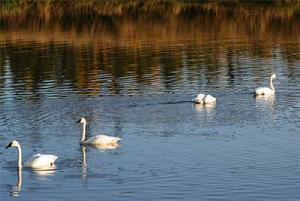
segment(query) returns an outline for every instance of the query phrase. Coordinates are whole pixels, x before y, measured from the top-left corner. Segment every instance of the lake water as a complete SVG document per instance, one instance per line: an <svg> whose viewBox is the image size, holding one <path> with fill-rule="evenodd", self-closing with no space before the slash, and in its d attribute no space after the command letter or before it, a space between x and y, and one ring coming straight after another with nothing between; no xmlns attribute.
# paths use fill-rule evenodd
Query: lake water
<svg viewBox="0 0 300 201"><path fill-rule="evenodd" d="M116 17L99 19L93 24L86 18L79 22L67 18L67 22L42 24L29 21L25 24L6 24L0 31L0 165L0 200L11 200L176 200L299 200L300 174L300 30L299 19L259 21L254 17L248 21L195 15L169 20L155 19L151 21ZM36 153L50 153L58 155L57 169L53 171L35 171L25 168L19 173L17 169L17 152L15 148L3 149L14 138L22 144L24 159ZM107 150L80 146L81 126L75 123L82 115L88 120L88 136L104 133L122 138L120 148ZM256 87L269 85L269 76L275 72L278 79L274 81L276 96L272 99L262 100L252 97ZM192 101L199 92L211 94L217 98L217 104L213 107L195 106Z"/></svg>

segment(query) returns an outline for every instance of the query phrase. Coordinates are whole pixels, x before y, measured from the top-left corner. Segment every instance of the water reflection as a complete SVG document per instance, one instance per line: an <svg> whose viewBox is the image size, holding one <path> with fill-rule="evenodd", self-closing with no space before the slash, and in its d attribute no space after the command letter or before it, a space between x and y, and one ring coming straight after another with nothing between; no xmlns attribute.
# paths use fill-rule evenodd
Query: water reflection
<svg viewBox="0 0 300 201"><path fill-rule="evenodd" d="M213 109L216 107L216 103L211 103L213 104L194 104L194 106L198 112L202 112L204 111L208 113L208 114L212 113Z"/></svg>
<svg viewBox="0 0 300 201"><path fill-rule="evenodd" d="M108 144L93 144L88 146L98 149L106 150L107 149L115 149L120 147L121 145L117 143L112 143Z"/></svg>
<svg viewBox="0 0 300 201"><path fill-rule="evenodd" d="M265 122L269 122L273 120L274 120L275 109L276 103L276 96L274 95L270 96L262 97L256 97L256 102L255 107L256 105L256 111L258 118L260 121Z"/></svg>
<svg viewBox="0 0 300 201"><path fill-rule="evenodd" d="M18 177L17 185L13 186L10 193L10 196L16 197L20 196L20 194L22 187L22 168L18 168L18 169L17 173Z"/></svg>
<svg viewBox="0 0 300 201"><path fill-rule="evenodd" d="M53 176L55 173L57 169L55 165L50 168L44 169L32 169L32 170L38 177L38 178L42 180L49 176Z"/></svg>
<svg viewBox="0 0 300 201"><path fill-rule="evenodd" d="M256 106L258 107L262 107L273 108L276 102L276 95L272 95L268 96L256 96Z"/></svg>
<svg viewBox="0 0 300 201"><path fill-rule="evenodd" d="M86 180L87 176L88 169L87 168L87 163L86 152L86 148L85 146L81 146L82 159L81 164L81 178L84 182Z"/></svg>
<svg viewBox="0 0 300 201"><path fill-rule="evenodd" d="M196 4L179 7L180 13L173 13L172 4L167 6L170 14L160 13L164 17L149 21L148 15L144 14L145 18L138 19L129 17L122 19L113 15L104 17L100 14L92 22L83 8L82 18L73 19L69 18L64 19L36 17L31 20L20 18L23 23L7 23L0 32L0 67L5 66L5 70L0 70L0 98L33 98L65 96L78 93L83 95L90 94L102 95L121 94L136 94L148 92L162 92L182 88L193 90L194 85L218 87L233 86L242 82L239 77L245 73L254 78L265 76L275 69L263 61L272 63L279 58L284 61L286 70L293 72L300 57L299 34L291 34L293 30L299 30L299 19L290 12L284 24L281 20L288 15L284 11L273 7L265 7L271 11L255 15L257 11L247 7L251 11L242 13L252 13L244 18L232 18L231 14L236 11L228 7L230 15L215 13L215 9L209 9L205 6ZM254 66L258 70L248 70L241 67L241 63L249 67ZM1 88L12 89L19 96L15 97L8 93L12 90L1 90ZM43 26L35 26L43 23L44 19L48 22ZM221 5L219 11L225 8ZM238 5L237 9L244 10ZM38 16L44 15L42 11Z"/></svg>
<svg viewBox="0 0 300 201"><path fill-rule="evenodd" d="M20 196L20 194L22 190L22 168L18 168L17 175L18 178L17 183L15 186L13 186L10 192L10 196L16 197ZM38 177L38 179L43 180L44 180L49 176L53 176L55 174L56 170L56 168L54 167L50 169L38 169L40 170L35 169L31 169Z"/></svg>
<svg viewBox="0 0 300 201"><path fill-rule="evenodd" d="M194 106L198 114L198 115L201 119L201 121L203 120L208 121L212 121L215 117L216 114L215 109L216 105L215 103L213 104L204 104L206 105L200 104L194 104Z"/></svg>
<svg viewBox="0 0 300 201"><path fill-rule="evenodd" d="M273 106L275 101L276 96L275 95L271 95L269 96L256 96L256 102L260 104L265 104Z"/></svg>

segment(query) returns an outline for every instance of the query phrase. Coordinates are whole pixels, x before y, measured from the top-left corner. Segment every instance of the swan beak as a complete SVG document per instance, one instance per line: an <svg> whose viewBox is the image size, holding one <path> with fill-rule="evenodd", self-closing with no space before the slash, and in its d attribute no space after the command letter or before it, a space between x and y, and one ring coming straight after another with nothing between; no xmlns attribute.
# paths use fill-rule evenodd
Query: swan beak
<svg viewBox="0 0 300 201"><path fill-rule="evenodd" d="M81 119L80 118L77 122L76 120L76 123L80 123Z"/></svg>
<svg viewBox="0 0 300 201"><path fill-rule="evenodd" d="M12 143L10 143L4 148L6 149L12 146Z"/></svg>

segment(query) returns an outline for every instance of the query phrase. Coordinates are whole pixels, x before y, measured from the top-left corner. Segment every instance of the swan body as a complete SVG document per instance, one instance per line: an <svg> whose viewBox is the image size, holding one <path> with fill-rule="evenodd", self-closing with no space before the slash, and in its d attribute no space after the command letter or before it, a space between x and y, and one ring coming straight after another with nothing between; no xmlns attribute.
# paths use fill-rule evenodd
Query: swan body
<svg viewBox="0 0 300 201"><path fill-rule="evenodd" d="M25 167L27 167L35 169L45 169L50 168L52 169L55 165L54 163L57 158L59 158L55 155L45 154L36 154L31 157L24 163ZM21 168L22 168L22 150L20 145L18 141L14 140L6 146L6 149L10 147L17 147L18 151L18 167Z"/></svg>
<svg viewBox="0 0 300 201"><path fill-rule="evenodd" d="M109 136L101 134L102 135L97 135L93 137L91 137L87 139L85 139L86 129L86 119L83 117L77 122L83 124L83 128L81 141L80 143L84 145L95 145L93 146L101 145L117 145L118 141L122 140L118 137ZM104 147L106 146L102 146Z"/></svg>
<svg viewBox="0 0 300 201"><path fill-rule="evenodd" d="M270 88L266 87L261 87L257 88L255 94L256 92L256 96L270 96L275 94L275 90L273 84L273 79L276 79L276 75L275 74L271 74L273 75L270 78Z"/></svg>
<svg viewBox="0 0 300 201"><path fill-rule="evenodd" d="M31 157L24 163L25 167L28 167L37 169L45 167L50 167L54 166L54 163L55 161L58 157L55 155L46 154L42 154L38 153L40 154L36 154Z"/></svg>
<svg viewBox="0 0 300 201"><path fill-rule="evenodd" d="M93 137L89 138L81 143L85 144L112 144L116 143L121 140L121 138L109 136L101 134L102 135L97 135Z"/></svg>
<svg viewBox="0 0 300 201"><path fill-rule="evenodd" d="M216 98L210 95L200 94L198 94L196 98L194 100L195 103L198 104L203 104L203 105L207 104L207 105L211 104L215 104L216 102Z"/></svg>
<svg viewBox="0 0 300 201"><path fill-rule="evenodd" d="M196 98L194 100L195 103L200 104L204 104L204 100L205 94L198 94Z"/></svg>

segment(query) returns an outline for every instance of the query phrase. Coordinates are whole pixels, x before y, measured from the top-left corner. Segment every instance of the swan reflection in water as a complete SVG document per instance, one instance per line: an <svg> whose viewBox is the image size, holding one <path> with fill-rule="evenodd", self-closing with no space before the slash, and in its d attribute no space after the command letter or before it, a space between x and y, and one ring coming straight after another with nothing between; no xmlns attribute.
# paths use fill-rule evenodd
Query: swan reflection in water
<svg viewBox="0 0 300 201"><path fill-rule="evenodd" d="M274 95L270 95L272 96L257 96L256 99L256 107L259 108L273 108L276 102L276 96Z"/></svg>
<svg viewBox="0 0 300 201"><path fill-rule="evenodd" d="M208 104L204 105L200 104L194 104L194 109L195 107L197 119L201 122L207 122L205 123L211 122L215 122L216 110L215 111L216 104Z"/></svg>
<svg viewBox="0 0 300 201"><path fill-rule="evenodd" d="M201 104L194 104L195 109L199 112L207 111L207 113L209 113L213 111L213 110L216 106L216 104L209 104L205 105Z"/></svg>
<svg viewBox="0 0 300 201"><path fill-rule="evenodd" d="M82 159L81 166L82 172L81 179L85 181L87 176L87 167L86 152L86 148L85 146L81 146Z"/></svg>
<svg viewBox="0 0 300 201"><path fill-rule="evenodd" d="M32 169L32 170L38 177L38 179L42 180L49 176L53 176L55 173L57 169L55 165L50 168L44 169Z"/></svg>
<svg viewBox="0 0 300 201"><path fill-rule="evenodd" d="M81 165L82 173L81 178L82 180L86 180L87 175L88 171L87 166L87 160L86 151L87 147L85 145L81 145L81 150L82 158ZM122 145L115 143L113 144L103 144L93 145L89 145L89 147L90 147L101 150L110 150L118 148Z"/></svg>
<svg viewBox="0 0 300 201"><path fill-rule="evenodd" d="M262 122L269 122L274 120L276 107L276 96L268 96L264 97L257 97L256 99L256 103L255 108L256 106L256 117Z"/></svg>
<svg viewBox="0 0 300 201"><path fill-rule="evenodd" d="M214 110L216 106L216 104L209 104L205 105L201 104L194 104L194 106L197 112L201 114L201 116L204 115L209 118L209 119L214 117L215 115L215 110Z"/></svg>
<svg viewBox="0 0 300 201"><path fill-rule="evenodd" d="M18 179L17 185L13 186L11 192L10 191L10 196L16 197L20 196L20 194L22 186L22 168L18 168L18 173L17 171Z"/></svg>
<svg viewBox="0 0 300 201"><path fill-rule="evenodd" d="M18 178L17 184L12 187L10 194L10 196L16 197L20 196L20 193L22 189L22 168L18 168L17 174ZM55 175L54 174L56 170L56 167L51 167L51 169L47 168L48 169L32 169L32 171L40 178L38 179L43 179L47 176Z"/></svg>

